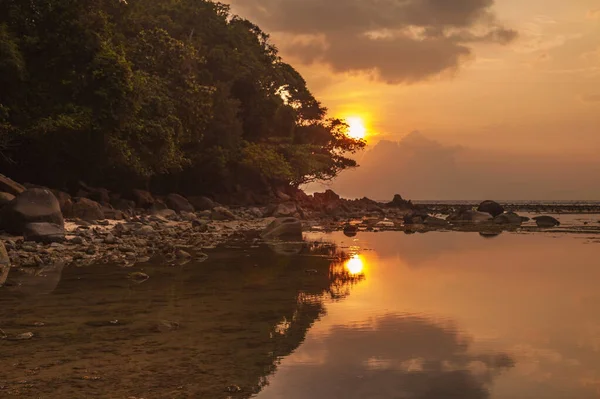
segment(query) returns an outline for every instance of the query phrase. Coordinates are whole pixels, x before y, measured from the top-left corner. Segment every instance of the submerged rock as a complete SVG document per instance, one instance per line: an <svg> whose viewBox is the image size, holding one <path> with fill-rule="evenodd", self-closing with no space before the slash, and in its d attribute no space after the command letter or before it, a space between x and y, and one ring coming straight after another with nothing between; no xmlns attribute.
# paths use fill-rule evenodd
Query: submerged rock
<svg viewBox="0 0 600 399"><path fill-rule="evenodd" d="M560 225L559 221L553 217L549 216L541 216L537 217L532 218L534 219L538 227L544 228L548 228L555 227Z"/></svg>
<svg viewBox="0 0 600 399"><path fill-rule="evenodd" d="M437 227L444 227L449 225L448 221L443 219L431 216L430 216L425 219L424 223L426 226Z"/></svg>
<svg viewBox="0 0 600 399"><path fill-rule="evenodd" d="M465 211L451 216L447 219L452 222L475 223L483 223L488 222L492 220L491 214L470 210Z"/></svg>
<svg viewBox="0 0 600 399"><path fill-rule="evenodd" d="M284 238L291 239L302 239L302 225L299 219L293 218L279 218L274 221L263 230L261 236L266 239L280 239Z"/></svg>
<svg viewBox="0 0 600 399"><path fill-rule="evenodd" d="M483 202L479 205L479 206L477 210L479 212L483 212L488 213L494 217L496 217L504 213L504 208L498 203L494 201L488 200Z"/></svg>
<svg viewBox="0 0 600 399"><path fill-rule="evenodd" d="M44 189L35 188L26 190L19 195L9 204L3 208L0 217L1 228L12 234L19 235L23 233L25 226L30 223L52 223L60 226L64 226L64 221L59 202L51 191Z"/></svg>

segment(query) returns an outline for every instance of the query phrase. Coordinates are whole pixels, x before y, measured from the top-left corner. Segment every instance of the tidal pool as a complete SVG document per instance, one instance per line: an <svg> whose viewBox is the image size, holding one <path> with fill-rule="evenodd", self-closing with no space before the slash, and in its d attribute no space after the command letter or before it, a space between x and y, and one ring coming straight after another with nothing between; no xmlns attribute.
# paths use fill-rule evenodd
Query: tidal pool
<svg viewBox="0 0 600 399"><path fill-rule="evenodd" d="M54 268L34 275L12 271L0 294L0 397L47 398L255 398L262 399L285 398L396 398L441 399L598 398L600 394L600 274L598 237L582 234L503 234L493 237L470 233L432 233L407 235L400 232L360 233L352 239L341 234L307 233L306 242L221 249L211 252L208 261L169 267L157 262L126 268L104 265L81 268ZM132 273L146 273L149 280L132 279Z"/></svg>

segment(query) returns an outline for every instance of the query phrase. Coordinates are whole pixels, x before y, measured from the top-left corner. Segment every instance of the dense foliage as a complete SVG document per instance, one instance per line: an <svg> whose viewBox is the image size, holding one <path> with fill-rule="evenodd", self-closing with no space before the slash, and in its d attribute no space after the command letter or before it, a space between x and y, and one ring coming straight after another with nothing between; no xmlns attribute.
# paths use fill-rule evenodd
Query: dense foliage
<svg viewBox="0 0 600 399"><path fill-rule="evenodd" d="M149 186L162 191L176 190L191 193L265 188L280 185L297 185L313 180L332 178L345 168L357 165L345 155L364 147L364 142L351 139L345 135L346 126L340 121L327 118L326 109L313 97L299 73L282 61L267 35L252 23L231 14L227 5L201 0L0 0L0 166L4 172L22 180L62 187L79 180L119 189L126 185Z"/></svg>

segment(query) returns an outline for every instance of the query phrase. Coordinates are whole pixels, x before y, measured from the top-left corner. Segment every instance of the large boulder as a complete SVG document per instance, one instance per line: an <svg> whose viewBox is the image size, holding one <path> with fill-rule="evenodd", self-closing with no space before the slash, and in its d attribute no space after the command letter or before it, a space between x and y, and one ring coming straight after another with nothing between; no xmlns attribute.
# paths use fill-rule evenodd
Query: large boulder
<svg viewBox="0 0 600 399"><path fill-rule="evenodd" d="M6 192L15 196L20 194L25 191L25 187L9 178L1 174L0 175L0 192Z"/></svg>
<svg viewBox="0 0 600 399"><path fill-rule="evenodd" d="M131 197L134 202L138 208L142 208L146 209L151 207L155 202L155 200L151 193L147 191L138 189L134 189L131 193Z"/></svg>
<svg viewBox="0 0 600 399"><path fill-rule="evenodd" d="M513 212L508 212L499 215L494 218L494 223L504 225L521 225L523 221L523 219L517 214Z"/></svg>
<svg viewBox="0 0 600 399"><path fill-rule="evenodd" d="M302 225L299 219L293 218L279 218L274 221L265 228L261 234L264 239L295 239L302 240Z"/></svg>
<svg viewBox="0 0 600 399"><path fill-rule="evenodd" d="M194 207L187 199L182 196L178 194L169 194L166 199L166 204L168 208L173 210L178 213L187 212L193 212L195 211Z"/></svg>
<svg viewBox="0 0 600 399"><path fill-rule="evenodd" d="M0 216L0 227L9 233L19 235L23 233L25 226L30 223L52 223L60 226L64 226L64 221L59 202L52 192L48 190L35 188L26 190L20 194L10 203L2 209Z"/></svg>
<svg viewBox="0 0 600 399"><path fill-rule="evenodd" d="M13 199L14 201L15 196L9 193L4 192L0 192L0 208L4 206L9 204Z"/></svg>
<svg viewBox="0 0 600 399"><path fill-rule="evenodd" d="M555 227L560 225L559 221L553 217L549 216L541 216L537 217L532 218L536 223L538 227L545 228L550 228Z"/></svg>
<svg viewBox="0 0 600 399"><path fill-rule="evenodd" d="M504 213L504 208L498 203L494 201L488 200L481 203L476 211L481 212L488 213L494 217L496 217Z"/></svg>
<svg viewBox="0 0 600 399"><path fill-rule="evenodd" d="M106 218L100 204L94 201L87 198L75 198L75 202L73 203L71 211L67 217L72 218L76 218L84 220L89 222L90 221L102 220Z"/></svg>
<svg viewBox="0 0 600 399"><path fill-rule="evenodd" d="M65 232L63 227L55 224L47 223L30 223L25 226L23 233L24 240L47 244L58 242L65 242Z"/></svg>
<svg viewBox="0 0 600 399"><path fill-rule="evenodd" d="M202 211L211 210L217 206L217 205L214 201L209 198L202 196L197 196L195 197L189 197L188 200L197 211Z"/></svg>

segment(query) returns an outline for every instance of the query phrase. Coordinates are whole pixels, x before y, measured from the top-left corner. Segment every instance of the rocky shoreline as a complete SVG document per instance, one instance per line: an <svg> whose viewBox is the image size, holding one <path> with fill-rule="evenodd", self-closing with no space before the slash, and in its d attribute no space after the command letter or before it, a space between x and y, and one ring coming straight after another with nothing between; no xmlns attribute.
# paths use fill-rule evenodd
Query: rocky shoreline
<svg viewBox="0 0 600 399"><path fill-rule="evenodd" d="M492 236L505 231L530 231L551 230L560 226L560 221L550 216L537 217L532 221L515 213L516 206L503 206L493 201L486 201L477 207L462 205L449 206L415 205L398 195L389 203L381 203L365 198L357 200L342 199L331 190L310 196L299 190L276 193L270 204L264 205L225 207L206 197L186 198L176 193L158 199L147 191L133 190L129 199L113 195L107 190L83 186L76 198L64 192L33 186L25 187L0 174L0 227L5 233L1 235L0 256L0 286L6 279L6 269L13 267L26 269L35 274L46 267L58 264L80 266L95 263L108 263L128 266L147 261L158 255L165 264L178 264L206 259L204 251L233 240L253 241L286 239L301 241L303 231L329 231L342 230L350 238L362 231L402 231L409 233L436 231L471 231ZM587 227L584 232L598 232L600 225Z"/></svg>

